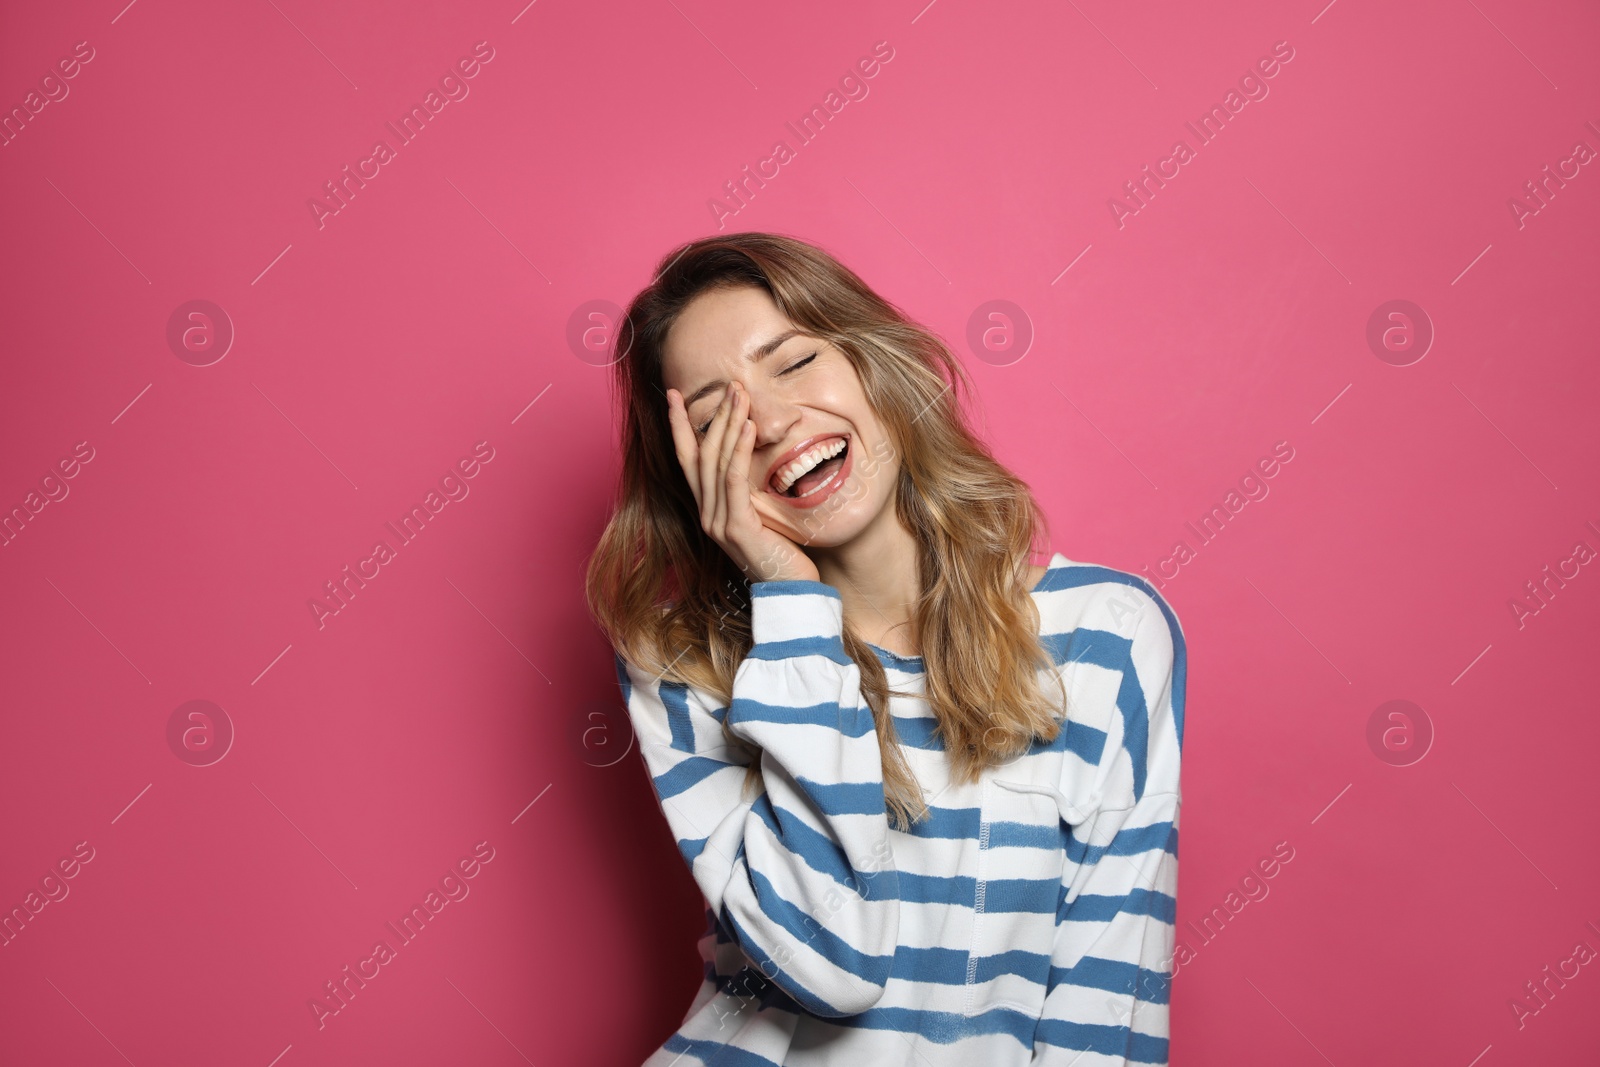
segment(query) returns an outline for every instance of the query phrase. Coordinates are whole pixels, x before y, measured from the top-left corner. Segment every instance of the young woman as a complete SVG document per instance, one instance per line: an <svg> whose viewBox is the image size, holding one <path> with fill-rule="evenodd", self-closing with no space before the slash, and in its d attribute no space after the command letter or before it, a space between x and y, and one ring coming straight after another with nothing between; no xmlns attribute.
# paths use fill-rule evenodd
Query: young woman
<svg viewBox="0 0 1600 1067"><path fill-rule="evenodd" d="M1186 652L1173 609L1139 576L1053 554L1045 567L1029 563L1043 519L1026 485L998 463L967 425L959 395L971 387L950 351L824 251L789 237L747 232L704 239L674 250L631 304L617 341L623 471L616 509L589 564L587 592L594 617L615 648L617 676L666 821L708 904L703 983L681 1026L646 1065L1060 1065L1166 1064L1173 947Z"/></svg>

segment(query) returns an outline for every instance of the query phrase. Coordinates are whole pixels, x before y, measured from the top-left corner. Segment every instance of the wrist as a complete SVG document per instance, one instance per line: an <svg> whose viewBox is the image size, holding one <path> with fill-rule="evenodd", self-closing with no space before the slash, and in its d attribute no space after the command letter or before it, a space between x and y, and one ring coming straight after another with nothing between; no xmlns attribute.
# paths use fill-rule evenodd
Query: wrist
<svg viewBox="0 0 1600 1067"><path fill-rule="evenodd" d="M828 651L842 653L843 616L840 594L834 587L810 579L774 579L751 583L752 636L756 646L779 646L807 639L822 639L828 643Z"/></svg>

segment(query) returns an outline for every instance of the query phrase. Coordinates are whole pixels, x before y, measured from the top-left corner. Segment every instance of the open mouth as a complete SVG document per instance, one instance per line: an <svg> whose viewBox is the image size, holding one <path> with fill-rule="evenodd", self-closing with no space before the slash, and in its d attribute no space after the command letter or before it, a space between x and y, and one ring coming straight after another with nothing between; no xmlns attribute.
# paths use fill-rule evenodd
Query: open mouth
<svg viewBox="0 0 1600 1067"><path fill-rule="evenodd" d="M776 495L793 500L802 500L812 496L833 484L846 466L849 454L849 437L840 437L823 442L774 476L772 488ZM785 480L789 484L784 488Z"/></svg>

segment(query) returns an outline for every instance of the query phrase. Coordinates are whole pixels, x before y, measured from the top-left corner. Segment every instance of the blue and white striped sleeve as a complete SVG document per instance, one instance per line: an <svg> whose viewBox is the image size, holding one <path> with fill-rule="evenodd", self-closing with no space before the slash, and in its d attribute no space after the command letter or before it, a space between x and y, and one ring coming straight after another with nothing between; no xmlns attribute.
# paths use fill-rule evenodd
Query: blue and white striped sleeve
<svg viewBox="0 0 1600 1067"><path fill-rule="evenodd" d="M872 714L860 692L859 668L844 650L842 604L837 589L816 580L779 580L750 584L753 648L736 669L728 708L697 688L654 679L617 657L629 713L666 820L712 912L733 936L752 964L806 1010L829 1018L860 1013L882 998L899 934L898 881L890 845L880 750ZM731 733L760 750L760 788L745 790L748 757L725 740L724 717Z"/></svg>
<svg viewBox="0 0 1600 1067"><path fill-rule="evenodd" d="M1174 969L1181 751L1187 663L1182 627L1165 600L1152 590L1146 597L1125 654L1109 738L1095 773L1104 801L1070 836L1044 1013L1037 1030L1033 1063L1042 1067L1112 1067L1168 1063L1170 991Z"/></svg>

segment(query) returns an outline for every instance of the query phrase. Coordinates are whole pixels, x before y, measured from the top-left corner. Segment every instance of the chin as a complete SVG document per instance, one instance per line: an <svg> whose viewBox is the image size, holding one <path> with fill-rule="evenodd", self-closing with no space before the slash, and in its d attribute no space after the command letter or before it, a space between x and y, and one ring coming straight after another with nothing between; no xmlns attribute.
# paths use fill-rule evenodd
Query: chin
<svg viewBox="0 0 1600 1067"><path fill-rule="evenodd" d="M821 509L827 513L808 516L798 521L789 516L782 516L779 527L784 534L803 548L836 548L849 543L870 526L880 508L867 501L851 501L835 509Z"/></svg>

